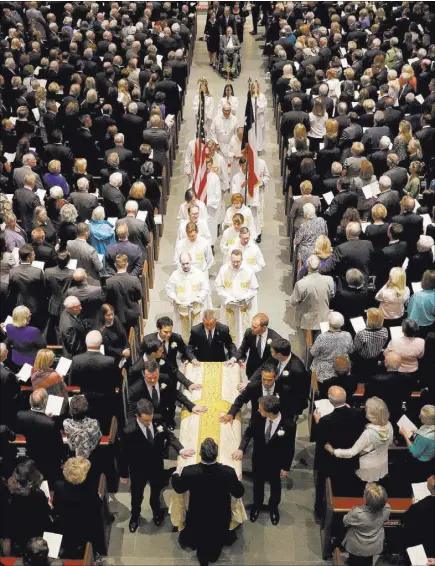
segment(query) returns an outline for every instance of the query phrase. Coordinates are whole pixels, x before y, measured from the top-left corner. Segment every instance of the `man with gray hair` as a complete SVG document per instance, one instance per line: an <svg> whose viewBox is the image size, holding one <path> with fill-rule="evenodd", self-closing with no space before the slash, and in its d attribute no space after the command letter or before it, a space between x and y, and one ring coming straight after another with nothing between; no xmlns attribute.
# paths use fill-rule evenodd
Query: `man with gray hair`
<svg viewBox="0 0 435 566"><path fill-rule="evenodd" d="M114 138L115 147L110 149L106 150L105 155L106 160L110 153L117 153L119 157L119 165L121 169L128 170L131 163L133 157L133 153L128 149L124 148L124 142L125 138L123 133L117 133Z"/></svg>
<svg viewBox="0 0 435 566"><path fill-rule="evenodd" d="M116 226L118 226L122 222L128 225L128 240L134 244L138 245L142 251L143 255L144 261L148 259L147 251L147 247L150 241L150 234L146 222L142 219L137 218L138 208L138 201L128 200L125 206L126 216L123 218L118 220Z"/></svg>
<svg viewBox="0 0 435 566"><path fill-rule="evenodd" d="M387 158L387 163L388 169L384 174L391 179L391 188L399 192L399 194L403 194L403 190L406 185L408 181L408 173L405 167L400 166L400 162L399 157L396 153L390 153Z"/></svg>
<svg viewBox="0 0 435 566"><path fill-rule="evenodd" d="M89 403L89 413L99 421L103 433L108 431L111 420L116 411L116 396L115 389L121 387L122 379L121 372L113 357L107 356L101 350L103 338L99 330L93 330L86 335L85 340L87 351L74 356L71 366L70 383L79 386L82 394L85 394Z"/></svg>
<svg viewBox="0 0 435 566"><path fill-rule="evenodd" d="M337 448L351 448L364 429L364 412L360 409L351 408L346 403L346 391L340 386L331 386L328 391L328 398L333 407L333 411L325 416L317 408L313 415L316 424L312 430L312 435L316 443L316 447L314 463L314 468L317 472L316 481L315 513L319 518L323 518L324 508L323 502L326 478L329 477L333 480L346 478L350 478L354 475L355 463L351 460L334 458L323 447L328 443Z"/></svg>
<svg viewBox="0 0 435 566"><path fill-rule="evenodd" d="M119 126L125 136L125 144L126 148L134 152L137 152L139 147L142 142L142 135L145 125L143 118L138 115L138 104L135 102L130 102L127 107L127 113L121 116Z"/></svg>
<svg viewBox="0 0 435 566"><path fill-rule="evenodd" d="M384 111L377 110L374 115L374 123L373 127L369 127L364 133L361 142L365 146L366 156L372 153L379 148L379 142L382 137L386 136L392 140L392 135L389 127L385 125L384 116Z"/></svg>
<svg viewBox="0 0 435 566"><path fill-rule="evenodd" d="M67 240L67 249L71 256L71 259L77 260L77 267L85 270L90 281L94 285L99 285L99 275L103 268L103 264L98 255L94 247L87 243L89 236L89 225L81 221L77 226L77 238L74 240Z"/></svg>
<svg viewBox="0 0 435 566"><path fill-rule="evenodd" d="M300 348L300 356L308 368L307 334L310 330L313 343L315 338L320 332L320 323L326 321L329 311L329 303L334 294L334 280L328 275L323 275L319 272L320 268L320 259L315 255L309 255L307 262L307 268L308 274L297 282L294 287L290 300L292 321L291 328L297 329Z"/></svg>
<svg viewBox="0 0 435 566"><path fill-rule="evenodd" d="M14 192L12 203L13 211L17 218L21 219L22 228L26 231L28 237L33 227L33 217L35 209L41 204L39 197L34 192L37 176L29 170L30 172L26 173L23 178L23 185Z"/></svg>
<svg viewBox="0 0 435 566"><path fill-rule="evenodd" d="M143 143L149 145L153 151L153 160L160 164L162 167L166 165L166 153L169 148L169 137L165 130L161 128L161 117L154 115L149 119L150 127L143 132Z"/></svg>
<svg viewBox="0 0 435 566"><path fill-rule="evenodd" d="M91 194L88 192L89 188L89 182L86 177L82 177L77 180L77 191L73 192L69 197L70 201L75 207L78 213L77 220L78 223L91 220L92 212L98 205L98 198L96 194Z"/></svg>
<svg viewBox="0 0 435 566"><path fill-rule="evenodd" d="M13 179L16 189L20 189L24 188L25 180L25 176L29 174L35 175L35 185L36 189L45 190L44 186L39 175L33 172L33 168L36 168L37 162L34 153L26 153L22 158L22 167L15 168L13 174Z"/></svg>
<svg viewBox="0 0 435 566"><path fill-rule="evenodd" d="M374 257L374 250L372 242L365 240L360 240L361 226L359 222L350 222L346 229L346 233L347 241L334 248L332 259L333 267L333 274L341 276L344 280L347 270L354 267L360 270L363 274L367 285L372 262Z"/></svg>
<svg viewBox="0 0 435 566"><path fill-rule="evenodd" d="M120 190L123 181L122 172L113 172L109 178L109 182L103 185L102 192L104 208L108 218L121 218L124 216L125 198Z"/></svg>
<svg viewBox="0 0 435 566"><path fill-rule="evenodd" d="M373 167L374 175L379 179L380 176L385 174L388 168L387 163L387 159L390 148L391 141L388 137L384 136L379 140L379 148L375 151L369 156L368 155L368 160L372 163Z"/></svg>
<svg viewBox="0 0 435 566"><path fill-rule="evenodd" d="M85 336L86 338L86 328L81 315L82 306L79 299L74 296L69 296L64 301L64 310L60 316L59 331L60 342L63 347L63 356L71 360L75 355L80 354L86 351Z"/></svg>
<svg viewBox="0 0 435 566"><path fill-rule="evenodd" d="M73 285L67 291L67 297L74 296L79 299L82 307L81 316L85 326L90 328L95 324L101 307L104 301L104 295L100 286L89 284L88 279L87 272L81 268L74 269L73 278Z"/></svg>
<svg viewBox="0 0 435 566"><path fill-rule="evenodd" d="M390 176L382 175L379 179L379 188L381 192L379 193L375 202L373 206L377 204L382 204L387 209L387 214L386 221L390 221L394 215L399 214L400 210L400 199L399 192L392 189L392 182Z"/></svg>
<svg viewBox="0 0 435 566"><path fill-rule="evenodd" d="M215 142L217 150L223 155L227 164L232 160L229 158L230 144L232 137L237 134L237 118L232 114L230 102L224 102L221 113L216 116L212 122L210 132L210 138Z"/></svg>

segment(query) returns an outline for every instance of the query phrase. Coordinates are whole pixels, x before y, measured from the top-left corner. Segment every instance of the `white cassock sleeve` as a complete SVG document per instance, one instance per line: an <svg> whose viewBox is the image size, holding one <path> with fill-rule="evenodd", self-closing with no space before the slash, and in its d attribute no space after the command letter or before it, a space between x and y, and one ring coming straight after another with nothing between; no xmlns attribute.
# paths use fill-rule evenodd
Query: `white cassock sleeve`
<svg viewBox="0 0 435 566"><path fill-rule="evenodd" d="M212 239L210 231L208 225L206 221L198 221L198 227L201 226L200 235L201 235L209 242L207 243L211 243Z"/></svg>
<svg viewBox="0 0 435 566"><path fill-rule="evenodd" d="M257 113L264 113L267 107L267 100L264 94L262 92L257 99Z"/></svg>
<svg viewBox="0 0 435 566"><path fill-rule="evenodd" d="M208 270L213 266L215 261L214 258L211 248L211 246L209 242L207 242L207 246L205 247L204 258L206 262L206 269Z"/></svg>
<svg viewBox="0 0 435 566"><path fill-rule="evenodd" d="M244 189L242 189L241 184L241 177L240 173L238 173L233 177L231 189L231 193L234 194L238 193L243 195L242 196L244 197Z"/></svg>
<svg viewBox="0 0 435 566"><path fill-rule="evenodd" d="M265 265L265 262L264 257L259 247L256 248L255 263L253 269L254 273L257 273L264 269Z"/></svg>
<svg viewBox="0 0 435 566"><path fill-rule="evenodd" d="M217 144L218 144L217 131L219 131L219 126L216 122L220 119L219 118L217 115L213 120L211 124L209 135L210 138Z"/></svg>
<svg viewBox="0 0 435 566"><path fill-rule="evenodd" d="M214 101L212 97L210 96L205 96L205 115L207 119L208 120L212 121L214 117Z"/></svg>
<svg viewBox="0 0 435 566"><path fill-rule="evenodd" d="M188 145L185 155L184 162L184 173L190 177L192 177L193 173L194 155L195 140L191 140Z"/></svg>
<svg viewBox="0 0 435 566"><path fill-rule="evenodd" d="M254 272L252 271L251 273L250 288L247 292L247 294L245 298L246 301L253 299L258 293L259 287L258 281Z"/></svg>
<svg viewBox="0 0 435 566"><path fill-rule="evenodd" d="M266 162L264 160L260 160L262 161L260 175L261 180L264 186L264 190L266 190L269 182L271 178L270 175Z"/></svg>
<svg viewBox="0 0 435 566"><path fill-rule="evenodd" d="M193 302L197 302L201 304L205 302L208 295L210 291L209 286L208 280L204 273L200 272L201 276L200 281L200 288L197 295L194 299Z"/></svg>
<svg viewBox="0 0 435 566"><path fill-rule="evenodd" d="M172 302L173 302L177 303L176 282L176 271L171 274L171 275L166 284L165 289L168 299Z"/></svg>
<svg viewBox="0 0 435 566"><path fill-rule="evenodd" d="M224 277L225 265L220 268L220 269L215 280L215 286L218 296L223 300L225 304L231 302L232 298L232 294L225 288L224 281Z"/></svg>
<svg viewBox="0 0 435 566"><path fill-rule="evenodd" d="M183 246L183 239L179 239L176 244L174 251L173 260L173 264L175 268L179 268L180 266L180 262L179 257L181 253Z"/></svg>
<svg viewBox="0 0 435 566"><path fill-rule="evenodd" d="M221 202L222 194L219 177L215 174L209 174L207 181L207 206L212 207L210 208L216 209L220 206Z"/></svg>

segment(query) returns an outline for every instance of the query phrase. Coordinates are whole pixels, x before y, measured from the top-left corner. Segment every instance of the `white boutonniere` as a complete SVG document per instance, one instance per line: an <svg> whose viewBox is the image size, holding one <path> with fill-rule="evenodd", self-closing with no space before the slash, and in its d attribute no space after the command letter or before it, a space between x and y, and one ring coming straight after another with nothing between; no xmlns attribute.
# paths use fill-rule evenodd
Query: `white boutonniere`
<svg viewBox="0 0 435 566"><path fill-rule="evenodd" d="M167 384L163 383L160 385L160 389L163 390L167 387Z"/></svg>
<svg viewBox="0 0 435 566"><path fill-rule="evenodd" d="M160 359L159 363L161 366L165 364L165 360L164 359Z"/></svg>
<svg viewBox="0 0 435 566"><path fill-rule="evenodd" d="M173 349L177 348L177 344L176 342L172 342L171 344L171 348Z"/></svg>
<svg viewBox="0 0 435 566"><path fill-rule="evenodd" d="M290 374L289 373L286 369L285 371L283 371L282 375L286 377Z"/></svg>
<svg viewBox="0 0 435 566"><path fill-rule="evenodd" d="M280 397L278 393L276 393L275 396L278 400Z"/></svg>
<svg viewBox="0 0 435 566"><path fill-rule="evenodd" d="M277 435L281 437L285 435L285 431L281 429L277 431Z"/></svg>
<svg viewBox="0 0 435 566"><path fill-rule="evenodd" d="M156 430L158 433L162 433L164 431L163 426L159 425L161 426L158 426Z"/></svg>
<svg viewBox="0 0 435 566"><path fill-rule="evenodd" d="M268 339L267 342L268 346L269 345L272 343L272 339Z"/></svg>

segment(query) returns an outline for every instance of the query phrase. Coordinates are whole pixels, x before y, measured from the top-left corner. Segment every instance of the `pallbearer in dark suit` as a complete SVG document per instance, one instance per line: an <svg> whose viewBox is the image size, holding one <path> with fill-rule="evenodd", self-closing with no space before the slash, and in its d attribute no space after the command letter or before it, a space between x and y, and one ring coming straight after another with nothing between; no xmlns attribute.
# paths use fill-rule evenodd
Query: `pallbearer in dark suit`
<svg viewBox="0 0 435 566"><path fill-rule="evenodd" d="M131 482L131 518L129 524L129 529L133 534L137 530L140 520L140 513L144 490L149 481L150 485L150 504L153 514L153 521L158 527L163 522L164 514L160 505L160 494L164 484L164 454L168 443L185 459L195 454L194 450L185 449L169 429L163 424L153 424L154 407L152 402L146 399L140 399L135 406L135 418L131 419L124 432L121 483L127 484L129 474Z"/></svg>
<svg viewBox="0 0 435 566"><path fill-rule="evenodd" d="M270 356L270 346L273 340L280 338L280 335L268 327L269 322L269 318L266 314L260 313L253 317L251 324L251 328L246 330L241 344L235 357L236 361L243 367L246 361L246 374L249 379L253 374Z"/></svg>
<svg viewBox="0 0 435 566"><path fill-rule="evenodd" d="M192 328L188 346L189 346L195 360L202 362L224 362L232 358L236 359L237 349L230 335L228 326L217 322L214 310L205 310L203 316L203 322L197 325Z"/></svg>
<svg viewBox="0 0 435 566"><path fill-rule="evenodd" d="M272 524L277 525L280 519L278 508L281 498L281 478L287 477L293 459L295 447L296 425L293 421L283 419L280 410L280 400L272 394L259 398L259 409L260 417L253 420L250 425L245 431L239 449L234 452L232 456L234 460L240 460L247 448L251 439L255 439L252 460L252 468L254 476L254 499L250 514L250 521L255 522L258 518L264 499L264 485L267 480L270 485L269 512Z"/></svg>
<svg viewBox="0 0 435 566"><path fill-rule="evenodd" d="M180 493L190 492L189 507L187 511L185 528L181 531L179 540L182 547L187 546L197 549L197 556L201 565L217 561L219 557L223 546L228 538L231 519L231 497L240 498L244 495L244 487L233 468L216 462L218 454L218 447L212 438L206 438L201 445L201 463L177 469L172 476L172 485L175 492Z"/></svg>

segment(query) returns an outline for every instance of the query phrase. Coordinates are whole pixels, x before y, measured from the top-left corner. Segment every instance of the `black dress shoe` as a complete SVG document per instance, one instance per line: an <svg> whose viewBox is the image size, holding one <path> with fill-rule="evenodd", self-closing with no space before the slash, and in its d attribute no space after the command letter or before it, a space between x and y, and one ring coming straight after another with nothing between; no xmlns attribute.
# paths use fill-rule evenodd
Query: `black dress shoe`
<svg viewBox="0 0 435 566"><path fill-rule="evenodd" d="M252 31L248 33L251 33L249 34L253 36L257 35L257 32L256 31Z"/></svg>
<svg viewBox="0 0 435 566"><path fill-rule="evenodd" d="M165 513L161 512L159 513L153 517L153 521L156 526L160 526L163 523L164 519L164 514Z"/></svg>
<svg viewBox="0 0 435 566"><path fill-rule="evenodd" d="M255 239L256 243L261 243L262 238L262 234L260 233L256 239L256 241Z"/></svg>
<svg viewBox="0 0 435 566"><path fill-rule="evenodd" d="M139 526L140 522L140 518L136 518L138 519L132 517L129 522L129 530L131 533L135 533L137 530Z"/></svg>
<svg viewBox="0 0 435 566"><path fill-rule="evenodd" d="M279 523L280 517L279 513L278 508L274 508L270 510L270 515L271 521L273 525L277 525Z"/></svg>
<svg viewBox="0 0 435 566"><path fill-rule="evenodd" d="M256 522L258 518L260 513L260 509L256 507L252 507L250 513L250 521L252 522Z"/></svg>

